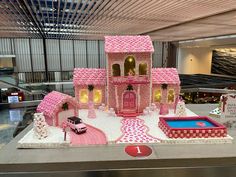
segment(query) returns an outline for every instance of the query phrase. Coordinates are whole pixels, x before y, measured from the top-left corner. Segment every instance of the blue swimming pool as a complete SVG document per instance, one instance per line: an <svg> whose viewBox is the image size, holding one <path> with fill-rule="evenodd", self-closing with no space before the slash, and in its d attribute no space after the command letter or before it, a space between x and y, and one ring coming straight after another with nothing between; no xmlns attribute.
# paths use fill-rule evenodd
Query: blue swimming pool
<svg viewBox="0 0 236 177"><path fill-rule="evenodd" d="M205 120L167 120L166 122L170 127L175 128L204 128L215 127L215 125L210 122L209 122Z"/></svg>
<svg viewBox="0 0 236 177"><path fill-rule="evenodd" d="M225 126L206 116L195 116L189 117L191 116L187 117L161 117L160 116L158 125L169 138L199 138L220 137L226 137L227 135L227 130Z"/></svg>

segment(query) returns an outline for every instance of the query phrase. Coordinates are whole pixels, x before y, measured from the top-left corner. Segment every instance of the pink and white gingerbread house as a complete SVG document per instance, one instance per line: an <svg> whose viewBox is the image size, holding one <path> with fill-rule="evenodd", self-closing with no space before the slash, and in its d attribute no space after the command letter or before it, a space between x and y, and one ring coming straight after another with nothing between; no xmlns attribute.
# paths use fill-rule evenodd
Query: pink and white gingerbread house
<svg viewBox="0 0 236 177"><path fill-rule="evenodd" d="M67 118L73 116L78 116L78 108L77 103L74 98L70 96L56 91L52 91L44 97L44 98L38 106L37 108L37 112L43 112L44 115L47 123L52 126L61 126L61 125L66 119Z"/></svg>
<svg viewBox="0 0 236 177"><path fill-rule="evenodd" d="M107 104L109 108L114 108L114 109L118 115L131 117L143 112L144 109L154 103L158 106L165 98L167 103L172 108L174 108L176 104L176 99L178 98L180 89L180 81L176 68L160 68L152 69L152 54L154 50L150 36L106 36L105 41L106 65L106 69L98 69L92 68L88 69L82 68L76 68L74 71L74 76L73 80L75 89L75 96L79 102L81 108L86 108L89 100L93 100L97 105L103 103ZM89 94L88 85L93 85L94 91ZM168 85L164 92L162 87L162 84ZM95 100L101 100L96 103Z"/></svg>
<svg viewBox="0 0 236 177"><path fill-rule="evenodd" d="M73 81L75 92L75 97L79 103L81 109L82 108L88 108L88 102L93 101L95 108L96 108L103 103L105 103L105 98L106 78L106 70L104 69L90 68L75 68L74 70ZM94 88L91 90L89 90L89 86L91 86Z"/></svg>

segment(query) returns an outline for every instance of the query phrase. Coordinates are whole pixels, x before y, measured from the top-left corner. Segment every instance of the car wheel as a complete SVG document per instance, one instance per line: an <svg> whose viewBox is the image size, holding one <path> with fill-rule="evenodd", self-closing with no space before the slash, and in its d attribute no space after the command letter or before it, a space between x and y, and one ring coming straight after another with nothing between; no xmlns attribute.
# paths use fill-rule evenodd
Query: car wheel
<svg viewBox="0 0 236 177"><path fill-rule="evenodd" d="M78 134L79 133L77 129L75 129L75 133Z"/></svg>

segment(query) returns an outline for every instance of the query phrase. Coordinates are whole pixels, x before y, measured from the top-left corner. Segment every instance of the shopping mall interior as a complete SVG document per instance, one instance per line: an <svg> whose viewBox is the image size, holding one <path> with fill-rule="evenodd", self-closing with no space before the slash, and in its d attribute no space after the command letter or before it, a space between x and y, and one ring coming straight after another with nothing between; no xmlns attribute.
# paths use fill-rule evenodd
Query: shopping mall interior
<svg viewBox="0 0 236 177"><path fill-rule="evenodd" d="M235 142L229 145L220 144L214 145L165 145L153 146L153 156L137 159L123 155L118 149L123 149L126 145L112 145L73 148L69 150L35 149L17 149L16 144L33 125L34 114L38 106L45 96L54 90L76 98L75 88L73 78L75 68L91 68L106 69L108 65L108 55L106 51L105 36L150 36L153 48L151 59L151 68L176 68L178 72L180 81L180 97L184 100L186 107L198 115L215 117L209 113L219 106L222 94L236 94L236 0L109 0L0 0L0 7L0 155L0 176L44 176L65 176L141 176L145 175L187 177L204 176L233 176L236 171L236 163ZM228 129L229 135L236 138L236 110L235 117L224 124ZM48 151L47 158L40 156L44 151ZM77 158L73 157L73 153L78 153ZM128 85L127 90L134 89ZM64 161L64 157L72 157ZM16 155L9 156L11 152ZM76 165L82 167L77 169ZM219 117L218 122L222 122Z"/></svg>

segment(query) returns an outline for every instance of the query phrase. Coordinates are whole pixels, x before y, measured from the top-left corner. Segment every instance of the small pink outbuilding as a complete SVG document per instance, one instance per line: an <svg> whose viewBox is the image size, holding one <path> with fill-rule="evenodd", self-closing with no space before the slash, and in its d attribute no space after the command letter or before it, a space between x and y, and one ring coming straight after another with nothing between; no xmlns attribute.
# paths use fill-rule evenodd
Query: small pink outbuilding
<svg viewBox="0 0 236 177"><path fill-rule="evenodd" d="M78 108L76 100L71 96L55 91L52 91L44 97L44 98L38 106L37 108L37 112L43 112L47 123L52 126L61 126L62 123L69 117L74 116L78 116Z"/></svg>
<svg viewBox="0 0 236 177"><path fill-rule="evenodd" d="M166 86L166 101L170 108L175 108L177 101L179 97L180 91L180 81L178 73L176 68L153 68L152 71L152 102L156 104L159 108L161 101L162 103L163 95L163 90L162 85L165 84Z"/></svg>

